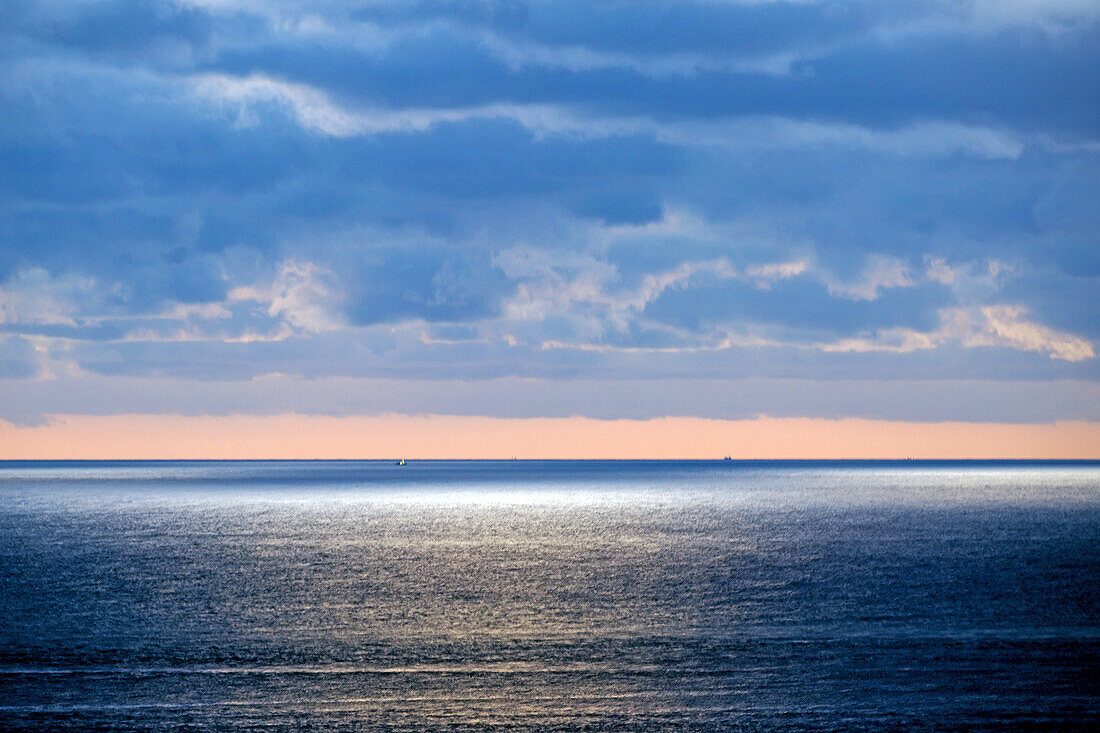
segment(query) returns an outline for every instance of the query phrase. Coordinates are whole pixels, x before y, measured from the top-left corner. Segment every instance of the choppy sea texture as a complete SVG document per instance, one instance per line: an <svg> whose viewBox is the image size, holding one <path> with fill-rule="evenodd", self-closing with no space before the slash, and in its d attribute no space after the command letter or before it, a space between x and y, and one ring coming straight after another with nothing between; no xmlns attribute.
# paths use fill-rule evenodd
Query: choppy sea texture
<svg viewBox="0 0 1100 733"><path fill-rule="evenodd" d="M532 730L924 730L1095 729L1100 723L1100 465L1090 464L926 463L411 462L182 463L0 463L0 728L7 730Z"/></svg>

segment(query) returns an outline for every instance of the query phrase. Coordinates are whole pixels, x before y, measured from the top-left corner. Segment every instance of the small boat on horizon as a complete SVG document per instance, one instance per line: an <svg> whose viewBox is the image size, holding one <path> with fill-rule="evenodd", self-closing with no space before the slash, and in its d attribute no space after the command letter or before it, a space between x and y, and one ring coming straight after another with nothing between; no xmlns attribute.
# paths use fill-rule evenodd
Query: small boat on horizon
<svg viewBox="0 0 1100 733"><path fill-rule="evenodd" d="M402 458L395 463L395 465L399 466L403 466L407 465L406 460Z"/></svg>

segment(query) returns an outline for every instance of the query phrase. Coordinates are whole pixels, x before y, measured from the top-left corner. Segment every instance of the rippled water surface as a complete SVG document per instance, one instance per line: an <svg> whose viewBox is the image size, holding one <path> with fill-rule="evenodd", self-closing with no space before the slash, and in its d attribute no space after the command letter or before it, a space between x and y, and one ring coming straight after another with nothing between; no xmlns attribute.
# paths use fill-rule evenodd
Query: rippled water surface
<svg viewBox="0 0 1100 733"><path fill-rule="evenodd" d="M1095 464L914 463L414 462L232 463L0 463L0 728L7 730L682 730L1093 729L1100 725L1100 468Z"/></svg>

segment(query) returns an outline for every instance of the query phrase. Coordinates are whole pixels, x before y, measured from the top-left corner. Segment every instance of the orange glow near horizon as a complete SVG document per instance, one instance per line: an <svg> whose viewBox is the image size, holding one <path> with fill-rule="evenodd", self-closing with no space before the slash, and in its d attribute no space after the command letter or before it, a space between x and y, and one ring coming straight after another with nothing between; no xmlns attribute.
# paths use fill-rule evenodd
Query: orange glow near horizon
<svg viewBox="0 0 1100 733"><path fill-rule="evenodd" d="M1066 422L1039 424L967 423L922 423L857 419L767 418L732 420L674 417L645 420L600 420L585 418L543 418L513 419L459 416L415 416L397 415L338 417L287 414L271 416L194 416L164 415L59 416L42 426L18 426L0 421L0 459L175 459L478 458L720 458L726 454L738 459L923 458L1100 459L1100 422Z"/></svg>

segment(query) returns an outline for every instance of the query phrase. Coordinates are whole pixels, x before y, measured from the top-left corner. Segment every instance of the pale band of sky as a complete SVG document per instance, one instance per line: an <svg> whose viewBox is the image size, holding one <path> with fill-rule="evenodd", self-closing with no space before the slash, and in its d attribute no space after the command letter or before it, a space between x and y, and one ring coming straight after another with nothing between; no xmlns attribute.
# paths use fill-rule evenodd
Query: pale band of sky
<svg viewBox="0 0 1100 733"><path fill-rule="evenodd" d="M272 416L188 416L172 415L56 416L46 424L26 427L0 421L0 459L366 459L377 458L470 459L511 458L579 459L590 458L651 459L698 458L775 459L916 458L1100 459L1100 423L1079 421L1032 424L945 422L911 422L856 419L770 418L721 420L687 417L672 417L644 420L602 420L587 418L497 418L470 416L416 416L398 415L334 417L287 414Z"/></svg>

